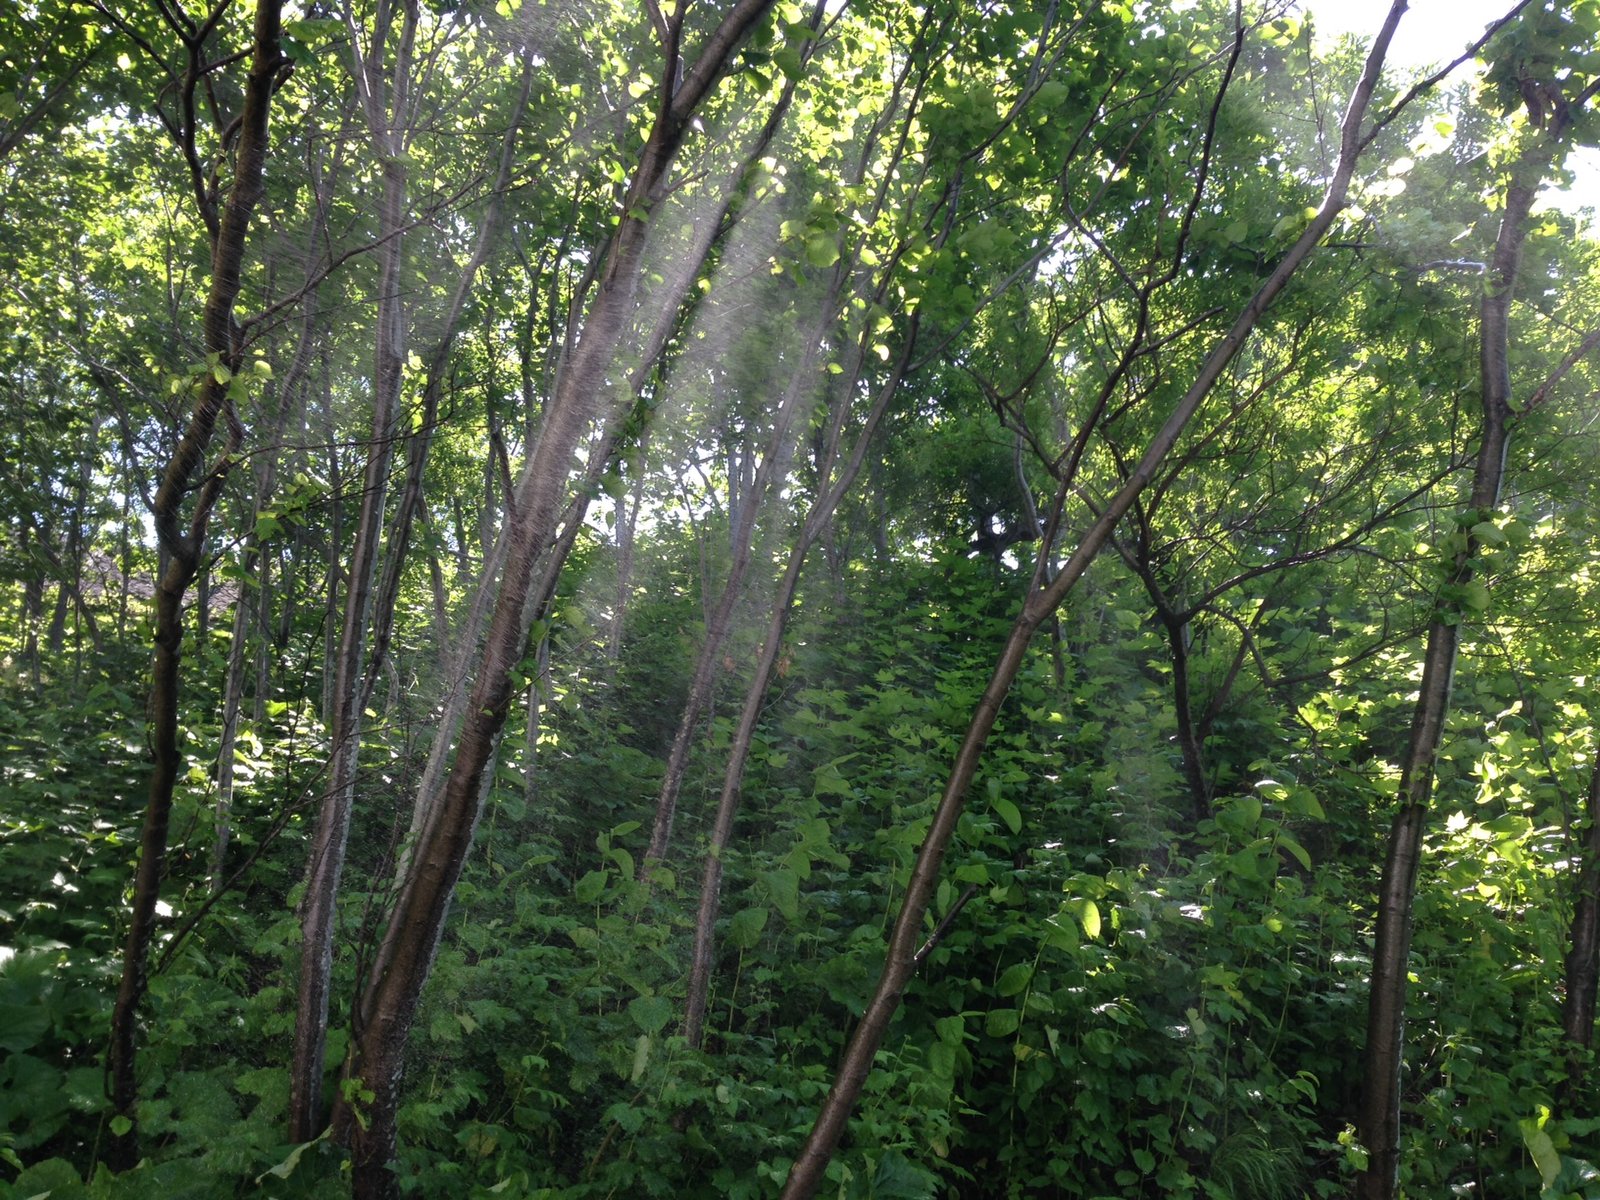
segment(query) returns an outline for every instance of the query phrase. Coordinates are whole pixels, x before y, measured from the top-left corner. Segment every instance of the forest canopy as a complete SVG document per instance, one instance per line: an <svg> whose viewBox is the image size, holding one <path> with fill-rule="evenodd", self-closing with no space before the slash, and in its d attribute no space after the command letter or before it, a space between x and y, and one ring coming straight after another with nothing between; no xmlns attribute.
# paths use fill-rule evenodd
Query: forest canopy
<svg viewBox="0 0 1600 1200"><path fill-rule="evenodd" d="M0 6L0 933L0 1198L324 1196L1208 1199L1600 1198L1600 1083L1594 1046L1600 954L1600 250L1591 217L1554 204L1577 152L1600 143L1600 0L1509 0L1491 25L1453 30L1436 68L1390 61L1404 0L1359 37L1318 37L1315 13L1279 0L641 0L32 0Z"/></svg>

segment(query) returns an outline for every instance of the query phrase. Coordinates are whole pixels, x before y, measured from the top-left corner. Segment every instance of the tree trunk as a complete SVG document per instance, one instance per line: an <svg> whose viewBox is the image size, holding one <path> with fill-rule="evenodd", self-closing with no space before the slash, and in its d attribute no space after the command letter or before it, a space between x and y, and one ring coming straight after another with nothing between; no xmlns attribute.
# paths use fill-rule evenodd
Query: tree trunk
<svg viewBox="0 0 1600 1200"><path fill-rule="evenodd" d="M251 57L234 165L234 182L214 230L211 280L203 315L204 345L216 364L201 377L190 419L166 469L153 503L154 526L166 558L156 594L155 652L149 707L153 759L120 981L112 1019L108 1066L113 1113L128 1123L125 1132L109 1141L107 1161L116 1171L131 1168L138 1159L136 1047L138 1011L146 989L148 958L167 847L167 833L175 786L182 767L178 724L183 598L200 562L208 520L243 432L231 410L224 370L235 372L241 363L233 308L240 290L249 222L262 194L271 99L283 61L280 50L281 0L259 0L255 13ZM204 459L218 420L228 419L227 449L214 465L206 469ZM185 531L182 510L198 474L201 480Z"/></svg>
<svg viewBox="0 0 1600 1200"><path fill-rule="evenodd" d="M916 965L924 915L938 885L939 869L999 710L1023 663L1034 632L1053 613L1109 539L1115 527L1153 476L1195 413L1244 344L1262 316L1325 235L1343 206L1357 160L1363 148L1361 124L1406 0L1395 0L1372 48L1342 123L1340 160L1316 215L1205 359L1196 378L1152 441L1127 481L1084 534L1054 580L1040 587L1056 531L1054 518L1038 553L1034 581L970 721L914 867L892 931L878 985L849 1041L810 1134L796 1156L781 1196L786 1200L815 1196ZM1108 386L1125 373L1140 345L1137 339L1128 347ZM1244 42L1242 28L1237 35L1223 90ZM1055 512L1059 515L1071 476L1058 494Z"/></svg>
<svg viewBox="0 0 1600 1200"><path fill-rule="evenodd" d="M737 0L716 28L698 60L673 88L663 87L656 122L644 146L581 333L542 418L539 436L517 488L515 511L507 535L507 558L483 655L464 718L452 768L414 848L411 869L392 912L386 955L376 964L354 1053L353 1073L372 1097L358 1123L347 1103L335 1110L336 1135L350 1139L354 1156L353 1190L360 1200L395 1195L397 1184L389 1165L394 1149L404 1049L459 874L474 834L488 780L487 772L514 693L512 673L525 652L524 612L537 555L551 543L578 441L615 402L606 377L634 313L649 229L648 216L665 195L670 170L691 118L772 0ZM678 8L665 40L664 61L676 63L682 8Z"/></svg>
<svg viewBox="0 0 1600 1200"><path fill-rule="evenodd" d="M828 481L838 460L845 415L856 387L863 356L857 352L853 369L845 372L823 462L818 463L819 495L802 523L776 591L768 624L730 748L711 836L704 861L687 989L683 1027L686 1040L695 1048L701 1048L715 954L715 926L720 913L720 890L726 853L732 839L733 825L742 801L742 783L756 729L777 664L804 563L812 547L830 526L839 505L858 477L873 438L905 376L916 345L920 319L913 314L895 367L879 390L873 406L836 478Z"/></svg>
<svg viewBox="0 0 1600 1200"><path fill-rule="evenodd" d="M213 812L214 838L208 875L210 892L215 896L226 880L225 862L232 833L236 740L245 689L245 677L250 668L248 651L253 633L261 644L258 653L265 654L265 621L261 612L267 599L265 587L252 587L252 576L259 572L265 581L264 555L255 531L259 516L274 494L288 416L298 397L303 404L305 378L309 369L316 334L319 330L317 269L308 262L303 288L305 292L294 355L282 378L275 381L277 399L267 443L255 474L256 495L252 501L235 605L224 684L217 772L217 795ZM319 193L314 207L310 244L317 245L325 229L326 191L320 187L323 173L313 167L312 180ZM267 690L258 680L258 694Z"/></svg>
<svg viewBox="0 0 1600 1200"><path fill-rule="evenodd" d="M1584 839L1564 974L1563 1031L1575 1050L1592 1048L1596 1014L1597 980L1600 976L1600 765L1592 769L1586 797ZM1574 1053L1570 1062L1576 1081L1583 1071L1583 1055Z"/></svg>
<svg viewBox="0 0 1600 1200"><path fill-rule="evenodd" d="M1369 1159L1355 1190L1360 1200L1393 1200L1399 1186L1404 1019L1414 899L1437 754L1448 710L1463 615L1462 592L1475 579L1478 542L1468 533L1436 602L1441 615L1430 626L1421 680L1397 790L1400 805L1393 820L1378 898L1365 1049L1362 1060L1363 1082L1357 1129ZM1468 526L1491 519L1498 503L1507 448L1510 399L1508 320L1529 213L1554 146L1542 137L1537 148L1525 149L1513 167L1486 289L1480 303L1480 355L1482 426L1473 483L1466 511L1474 516Z"/></svg>
<svg viewBox="0 0 1600 1200"><path fill-rule="evenodd" d="M826 329L833 322L844 278L842 269L836 273L822 306L822 317L806 337L799 366L795 368L786 387L759 467L736 490L730 478L730 562L723 588L706 621L704 637L670 751L657 804L650 843L639 869L642 879L666 857L680 791L696 726L711 697L725 640L742 591L753 552L755 528L763 500L781 487L781 469L790 456L794 428L804 425L802 410L816 388L815 370ZM743 456L748 466L754 451Z"/></svg>
<svg viewBox="0 0 1600 1200"><path fill-rule="evenodd" d="M333 672L329 782L310 845L300 917L302 937L288 1118L290 1141L310 1142L321 1129L321 1094L338 892L347 848L361 744L361 717L367 697L367 638L382 541L390 470L399 425L400 391L406 356L407 322L404 299L404 227L407 215L408 173L404 158L413 51L419 16L417 0L405 0L390 82L386 89L383 68L394 14L384 5L365 56L352 28L350 41L363 87L369 136L382 168L383 187L378 212L380 271L374 357L372 425Z"/></svg>

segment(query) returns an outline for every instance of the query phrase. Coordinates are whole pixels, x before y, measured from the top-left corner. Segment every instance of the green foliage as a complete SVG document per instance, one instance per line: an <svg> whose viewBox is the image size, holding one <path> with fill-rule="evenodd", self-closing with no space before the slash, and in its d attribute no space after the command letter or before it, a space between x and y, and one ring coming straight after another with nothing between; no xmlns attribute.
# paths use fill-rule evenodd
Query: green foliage
<svg viewBox="0 0 1600 1200"><path fill-rule="evenodd" d="M1230 95L1213 103L1233 31L1229 6L784 5L739 52L649 223L637 323L599 387L630 385L615 442L572 465L575 543L513 675L512 714L408 1051L397 1172L408 1196L775 1196L827 1092L842 1040L868 1005L919 847L1028 582L1069 467L1048 574L1137 463L1218 334L1315 213L1333 108L1357 63L1290 16L1251 27ZM1568 216L1540 213L1512 314L1517 418L1503 505L1462 511L1479 373L1476 315L1499 187L1532 67L1560 61L1569 93L1594 73L1595 4L1536 7L1491 56L1482 96L1434 94L1384 127L1332 234L1265 321L1057 619L1044 625L1004 703L936 884L920 963L827 1181L839 1197L1268 1200L1345 1195L1366 1154L1354 1136L1374 891L1429 620L1453 623L1465 646L1438 763L1412 942L1403 1178L1412 1195L1599 1197L1594 1061L1559 1035L1600 661L1592 364L1577 353L1600 318L1600 250ZM0 15L0 163L8 237L0 262L0 916L0 1197L339 1196L351 1166L332 1136L284 1143L304 858L331 748L323 725L371 414L374 200L386 167L404 166L413 195L401 282L413 352L400 370L424 500L395 579L393 636L370 693L335 952L325 1092L365 1116L377 1098L341 1072L433 739L482 633L470 623L520 471L606 266L600 259L664 81L649 12L608 2L424 4L405 162L379 163L357 135L346 23L294 11L248 304L247 353L233 366L189 342L209 274L189 163L167 135L182 55L150 12L102 25L43 0ZM157 555L141 506L201 379L223 384L251 439L220 501L184 648L183 753L140 1040L140 1167L111 1175L104 1050L147 778L144 682ZM681 1033L702 866L738 711L790 546L832 482L825 444L867 432L863 406L894 385L860 479L809 554L751 751L721 885L704 1045ZM752 564L690 754L669 859L640 878L652 807L743 506L759 503ZM526 54L536 59L497 251L483 266L425 426L426 355L473 237ZM197 163L226 182L241 9L218 28ZM809 409L775 439L776 398L809 362ZM657 361L640 363L656 301L684 288ZM682 280L678 263L727 198L713 250ZM685 47L702 45L715 10L689 7ZM739 159L792 83L770 145ZM752 482L771 445L778 456L765 498ZM1196 731L1201 761L1186 763L1179 712ZM1206 191L1189 207L1214 118Z"/></svg>

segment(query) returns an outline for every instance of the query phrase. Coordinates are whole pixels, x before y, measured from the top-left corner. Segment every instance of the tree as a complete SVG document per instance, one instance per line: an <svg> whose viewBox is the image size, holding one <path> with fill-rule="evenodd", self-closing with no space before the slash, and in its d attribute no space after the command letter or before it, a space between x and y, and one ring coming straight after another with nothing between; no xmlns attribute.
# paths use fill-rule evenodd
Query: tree
<svg viewBox="0 0 1600 1200"><path fill-rule="evenodd" d="M937 885L939 868L988 737L1034 633L1081 576L1166 457L1178 437L1265 312L1328 231L1339 212L1362 151L1376 133L1364 130L1367 109L1380 76L1383 60L1405 5L1397 2L1376 38L1342 124L1339 158L1322 203L1296 241L1208 355L1197 376L1146 449L1127 482L1086 531L1054 579L1044 583L1045 552L1038 555L1028 595L964 737L896 919L886 962L867 1011L852 1035L827 1098L784 1186L786 1198L815 1195L884 1035L918 961L922 920ZM1242 21L1236 29L1233 53L1218 92L1196 189L1187 202L1172 266L1145 285L1140 294L1142 312L1157 287L1176 278L1182 263L1184 236L1202 197L1216 110L1220 106L1246 34ZM1144 345L1141 327L1102 392L1108 394ZM1058 493L1044 546L1055 537L1066 492Z"/></svg>
<svg viewBox="0 0 1600 1200"><path fill-rule="evenodd" d="M1528 219L1542 179L1561 152L1574 107L1581 108L1595 89L1592 85L1569 100L1562 85L1518 67L1509 81L1526 107L1527 128L1507 172L1504 206L1480 311L1482 421L1472 485L1458 523L1457 545L1436 599L1436 616L1430 627L1418 696L1397 788L1401 803L1392 828L1379 892L1359 1132L1370 1157L1358 1191L1365 1200L1387 1200L1397 1192L1400 1170L1401 1080L1407 963L1423 833L1430 806L1433 772L1447 712L1463 620L1488 605L1476 560L1485 535L1480 526L1493 525L1500 500L1513 406L1510 366L1509 317Z"/></svg>
<svg viewBox="0 0 1600 1200"><path fill-rule="evenodd" d="M174 787L182 765L178 716L184 597L199 568L208 522L244 434L233 406L248 374L234 309L242 285L249 223L262 194L271 98L288 73L281 51L281 4L264 0L256 8L250 47L250 63L236 137L232 143L233 183L221 205L195 150L195 91L200 87L222 8L200 22L178 8L169 13L170 28L182 46L185 66L177 80L184 109L173 130L195 179L195 201L212 236L211 283L203 316L205 370L196 380L194 406L153 501L152 515L165 560L157 591L156 652L150 691L151 740L154 756L117 1004L113 1015L109 1070L114 1108L124 1125L107 1157L114 1167L129 1169L137 1157L135 1058L138 1008L146 987L147 962L163 871ZM219 420L227 426L225 450L210 466L205 461ZM200 481L194 503L185 505L197 475Z"/></svg>
<svg viewBox="0 0 1600 1200"><path fill-rule="evenodd" d="M335 1112L335 1128L352 1142L356 1162L355 1189L358 1196L390 1195L395 1187L389 1164L394 1148L394 1122L405 1043L437 945L448 905L476 827L484 781L513 693L511 671L522 658L531 572L538 554L553 542L555 519L577 441L607 405L607 373L635 307L649 228L648 214L664 199L673 163L694 114L728 66L734 52L768 9L771 0L741 0L717 22L681 83L665 80L655 119L631 179L616 234L597 260L603 262L594 298L540 424L539 436L517 489L502 580L450 772L422 830L391 918L389 935L375 963L352 1073L372 1100L358 1124L349 1100ZM661 33L663 62L675 65L684 28L682 8Z"/></svg>

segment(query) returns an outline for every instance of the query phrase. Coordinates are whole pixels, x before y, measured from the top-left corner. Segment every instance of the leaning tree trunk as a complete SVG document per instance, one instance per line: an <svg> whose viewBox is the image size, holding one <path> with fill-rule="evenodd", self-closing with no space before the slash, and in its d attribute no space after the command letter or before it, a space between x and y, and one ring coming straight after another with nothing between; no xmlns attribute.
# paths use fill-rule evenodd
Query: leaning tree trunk
<svg viewBox="0 0 1600 1200"><path fill-rule="evenodd" d="M413 849L412 866L390 918L398 933L364 1008L372 1014L359 1032L351 1070L371 1097L357 1122L348 1103L335 1110L336 1135L350 1139L354 1155L353 1191L359 1199L394 1196L398 1185L391 1170L404 1050L452 896L480 814L490 764L516 688L511 677L525 650L524 611L536 559L551 541L579 441L610 406L612 387L606 378L635 312L649 230L648 215L665 196L672 166L693 117L748 34L771 6L772 0L737 0L708 38L700 57L678 82L667 70L654 125L640 155L618 225L605 252L596 293L580 334L541 421L540 433L517 489L515 515L508 530L506 561L480 666L465 713L452 767ZM683 10L680 5L663 37L664 61L677 62Z"/></svg>
<svg viewBox="0 0 1600 1200"><path fill-rule="evenodd" d="M302 960L294 1058L291 1069L290 1137L297 1142L309 1141L321 1128L320 1102L337 901L354 803L361 717L385 663L411 527L421 503L422 483L449 358L478 272L491 253L511 170L513 153L532 82L532 61L525 63L519 98L502 140L498 171L473 249L457 283L438 339L428 358L421 419L407 440L407 469L396 513L388 527L387 561L379 578L378 548L383 538L385 502L398 414L401 375L405 357L400 248L406 184L402 167L391 172L386 158L383 224L387 237L378 318L377 357L379 387L375 388L374 442L369 455L336 671L331 781L321 809L308 871L303 913ZM405 112L417 11L414 3L408 7L394 70L393 112Z"/></svg>
<svg viewBox="0 0 1600 1200"><path fill-rule="evenodd" d="M259 0L255 13L251 57L234 161L234 182L220 214L212 214L212 276L203 314L204 345L213 362L201 377L188 424L166 467L151 510L165 561L156 592L155 643L149 709L153 760L120 982L112 1018L108 1068L113 1113L128 1124L109 1144L107 1160L114 1169L130 1169L138 1159L136 1048L138 1010L146 990L148 958L167 847L167 835L176 781L182 769L178 718L184 597L198 569L210 515L243 435L229 395L232 375L242 364L234 307L241 288L248 224L263 193L271 99L284 62L280 47L282 0ZM225 452L208 468L204 461L219 419L227 422ZM202 62L204 43L188 44L192 64ZM195 490L197 494L184 528L184 500Z"/></svg>
<svg viewBox="0 0 1600 1200"><path fill-rule="evenodd" d="M1356 162L1366 144L1361 126L1392 35L1407 4L1395 1L1369 55L1342 124L1340 159L1318 212L1202 363L1197 377L1153 439L1126 482L1084 534L1056 577L1045 585L1044 571L1057 523L1054 519L1039 552L1033 583L974 712L918 855L891 936L877 987L849 1041L810 1134L796 1156L782 1194L786 1200L815 1196L916 966L924 916L938 884L940 867L1001 706L1022 666L1035 631L1054 612L1110 538L1115 527L1157 471L1196 412L1250 336L1258 321L1321 241L1343 207ZM1127 348L1108 386L1125 374L1140 346L1138 339ZM1243 29L1238 32L1223 91L1243 44ZM1071 477L1064 482L1054 510L1059 514ZM1198 205L1203 175L1189 212Z"/></svg>
<svg viewBox="0 0 1600 1200"><path fill-rule="evenodd" d="M839 452L845 412L854 393L862 358L858 348L854 370L846 373L839 394L840 411L832 422L830 444L818 471L823 490L802 523L776 591L768 623L732 741L704 863L687 988L683 1029L687 1042L697 1049L702 1045L715 953L715 928L720 912L722 874L736 816L742 802L742 785L757 726L781 652L783 640L806 558L859 474L871 442L905 376L920 326L919 317L912 315L898 360L881 389L837 477L827 483Z"/></svg>
<svg viewBox="0 0 1600 1200"><path fill-rule="evenodd" d="M679 795L697 725L715 685L724 642L731 627L753 553L756 524L765 500L778 494L784 465L790 460L795 427L804 425L803 413L808 413L815 389L814 371L826 330L834 318L843 282L844 271L838 268L822 306L821 318L807 334L801 356L784 391L763 456L735 509L730 502L730 563L721 593L707 617L702 643L670 751L658 797L649 845L638 872L647 880L653 867L666 859Z"/></svg>
<svg viewBox="0 0 1600 1200"><path fill-rule="evenodd" d="M333 663L329 780L309 849L301 917L301 948L288 1117L289 1140L304 1143L317 1135L321 1120L321 1094L338 888L346 853L360 749L368 630L383 533L391 463L399 423L400 391L406 355L406 319L402 276L408 180L405 152L413 51L419 16L417 0L405 0L390 84L385 86L383 62L395 13L380 5L378 26L365 54L352 28L350 40L374 154L382 164L382 187L378 208L380 278L378 289L372 391L372 429L363 476L354 546L350 556L337 653Z"/></svg>
<svg viewBox="0 0 1600 1200"><path fill-rule="evenodd" d="M1436 760L1448 711L1466 588L1475 581L1478 541L1469 531L1436 602L1441 615L1430 626L1421 680L1397 790L1400 806L1394 817L1379 892L1357 1129L1369 1159L1356 1184L1358 1200L1392 1200L1398 1190L1401 1142L1401 1082L1404 1054L1404 1015L1414 900ZM1528 215L1556 146L1554 131L1523 151L1513 168L1486 287L1480 306L1481 437L1464 527L1491 520L1500 497L1510 419L1509 315Z"/></svg>

